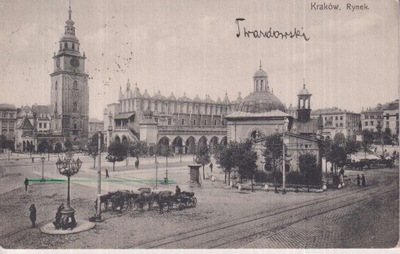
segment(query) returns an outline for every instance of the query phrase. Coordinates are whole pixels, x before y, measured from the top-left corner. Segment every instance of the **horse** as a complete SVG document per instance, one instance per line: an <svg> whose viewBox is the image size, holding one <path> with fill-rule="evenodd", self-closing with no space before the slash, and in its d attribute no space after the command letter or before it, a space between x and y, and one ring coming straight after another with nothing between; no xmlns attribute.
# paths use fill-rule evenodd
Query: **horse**
<svg viewBox="0 0 400 254"><path fill-rule="evenodd" d="M172 208L174 203L176 199L176 196L171 193L173 192L169 191L162 191L157 194L157 202L159 207L160 213L161 215L163 212L164 205L167 205L168 209L167 211L169 211L171 207Z"/></svg>

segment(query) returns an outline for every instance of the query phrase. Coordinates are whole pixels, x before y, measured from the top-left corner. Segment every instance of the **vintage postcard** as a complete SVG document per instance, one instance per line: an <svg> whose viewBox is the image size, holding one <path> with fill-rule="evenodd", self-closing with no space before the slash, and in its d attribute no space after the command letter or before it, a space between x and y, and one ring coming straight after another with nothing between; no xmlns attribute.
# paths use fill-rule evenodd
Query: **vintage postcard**
<svg viewBox="0 0 400 254"><path fill-rule="evenodd" d="M323 0L258 0L244 1L222 0L166 0L79 0L0 0L0 131L0 247L7 253L16 251L69 250L126 250L131 249L169 251L228 249L232 251L311 251L331 249L382 249L393 253L399 245L399 2L394 0Z"/></svg>

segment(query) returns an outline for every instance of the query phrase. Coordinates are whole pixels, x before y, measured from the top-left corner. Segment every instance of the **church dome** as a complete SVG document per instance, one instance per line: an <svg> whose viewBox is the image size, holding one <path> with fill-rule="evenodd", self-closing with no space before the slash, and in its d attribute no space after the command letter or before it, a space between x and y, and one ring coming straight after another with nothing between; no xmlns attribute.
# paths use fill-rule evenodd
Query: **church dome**
<svg viewBox="0 0 400 254"><path fill-rule="evenodd" d="M253 77L255 78L258 77L267 77L267 73L263 70L262 70L260 66L260 69L256 71Z"/></svg>
<svg viewBox="0 0 400 254"><path fill-rule="evenodd" d="M273 94L268 91L257 91L252 93L243 99L239 106L238 110L243 112L254 113L261 113L268 112L274 110L279 110L285 112L285 107L281 101Z"/></svg>
<svg viewBox="0 0 400 254"><path fill-rule="evenodd" d="M311 95L309 91L305 88L305 84L303 84L303 88L299 91L298 96L305 95Z"/></svg>

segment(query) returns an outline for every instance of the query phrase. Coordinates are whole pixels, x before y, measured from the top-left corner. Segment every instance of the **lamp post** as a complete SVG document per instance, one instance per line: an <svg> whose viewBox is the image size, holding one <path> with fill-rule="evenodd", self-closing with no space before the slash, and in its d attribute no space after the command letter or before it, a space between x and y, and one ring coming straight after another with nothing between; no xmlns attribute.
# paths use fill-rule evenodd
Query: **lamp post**
<svg viewBox="0 0 400 254"><path fill-rule="evenodd" d="M157 155L155 152L155 159L156 173L156 184L154 188L155 189L157 189L158 183L158 166Z"/></svg>
<svg viewBox="0 0 400 254"><path fill-rule="evenodd" d="M42 177L40 181L43 182L45 181L44 176L44 165L45 157L43 157L45 156L41 157L42 165Z"/></svg>
<svg viewBox="0 0 400 254"><path fill-rule="evenodd" d="M289 120L286 116L284 119L283 132L282 131L283 137L283 147L282 152L283 150L282 157L282 168L283 182L282 186L283 190L282 189L282 194L286 194L286 186L285 188L286 180L286 171L285 166L286 162L285 153L285 145L289 143L289 138L285 136L285 132L288 130Z"/></svg>
<svg viewBox="0 0 400 254"><path fill-rule="evenodd" d="M60 228L66 229L69 228L73 229L77 224L75 219L74 216L75 211L70 205L70 177L78 173L80 168L81 168L82 162L79 158L76 160L72 159L68 157L61 160L60 157L56 163L56 165L58 170L61 175L67 176L68 180L68 185L67 204L66 206L61 212Z"/></svg>
<svg viewBox="0 0 400 254"><path fill-rule="evenodd" d="M97 170L98 176L97 201L96 216L96 220L99 221L101 220L101 132L99 129L98 134L98 172Z"/></svg>

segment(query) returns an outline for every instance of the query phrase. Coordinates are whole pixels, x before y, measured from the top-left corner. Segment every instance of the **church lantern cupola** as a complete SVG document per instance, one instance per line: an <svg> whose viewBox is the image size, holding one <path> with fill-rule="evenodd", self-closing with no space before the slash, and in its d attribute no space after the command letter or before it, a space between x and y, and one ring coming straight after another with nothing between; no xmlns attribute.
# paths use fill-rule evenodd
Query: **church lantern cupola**
<svg viewBox="0 0 400 254"><path fill-rule="evenodd" d="M254 92L267 91L269 91L268 81L268 77L266 72L263 70L262 69L261 60L260 63L259 70L256 71L253 77L254 81Z"/></svg>
<svg viewBox="0 0 400 254"><path fill-rule="evenodd" d="M310 119L311 108L310 107L310 99L312 94L305 88L305 81L303 84L303 89L300 90L297 96L298 96L298 121L303 123L309 121Z"/></svg>

